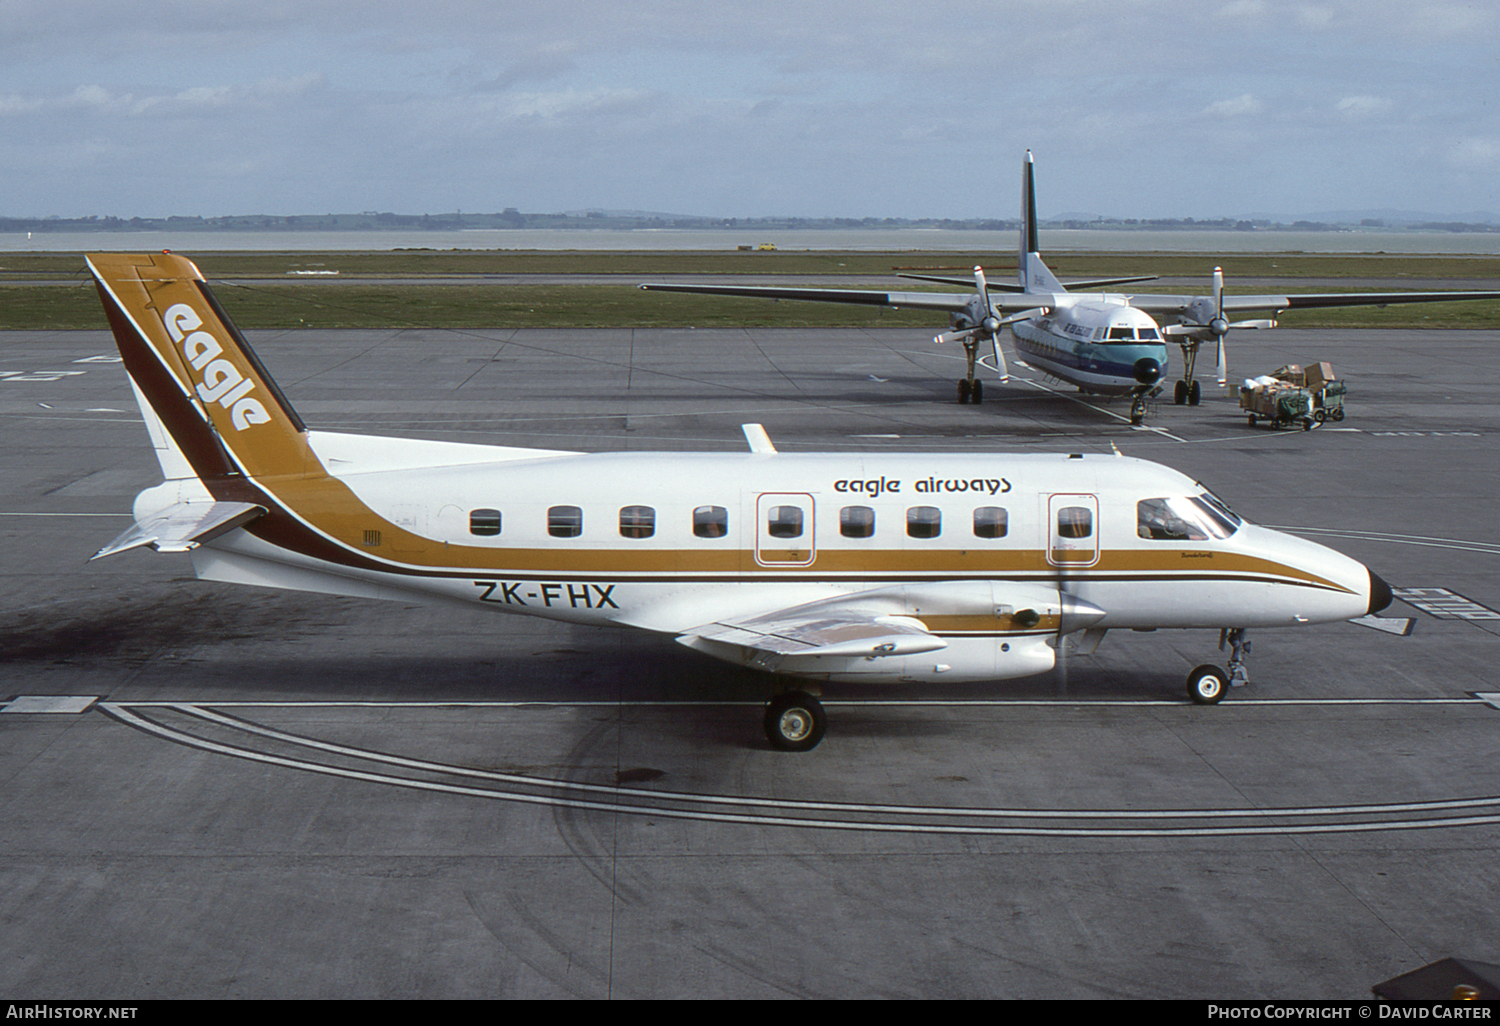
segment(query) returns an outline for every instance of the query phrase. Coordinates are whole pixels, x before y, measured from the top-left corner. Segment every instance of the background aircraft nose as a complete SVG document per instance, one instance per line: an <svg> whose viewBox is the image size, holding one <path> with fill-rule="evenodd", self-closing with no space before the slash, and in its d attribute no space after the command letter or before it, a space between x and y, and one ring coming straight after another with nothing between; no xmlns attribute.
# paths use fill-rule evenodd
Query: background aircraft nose
<svg viewBox="0 0 1500 1026"><path fill-rule="evenodd" d="M1147 385L1153 384L1161 378L1161 364L1156 360L1149 357L1142 357L1133 364L1133 376L1137 382Z"/></svg>
<svg viewBox="0 0 1500 1026"><path fill-rule="evenodd" d="M1385 581L1372 571L1370 571L1370 602L1368 611L1369 615L1373 615L1387 608L1394 599L1390 587Z"/></svg>

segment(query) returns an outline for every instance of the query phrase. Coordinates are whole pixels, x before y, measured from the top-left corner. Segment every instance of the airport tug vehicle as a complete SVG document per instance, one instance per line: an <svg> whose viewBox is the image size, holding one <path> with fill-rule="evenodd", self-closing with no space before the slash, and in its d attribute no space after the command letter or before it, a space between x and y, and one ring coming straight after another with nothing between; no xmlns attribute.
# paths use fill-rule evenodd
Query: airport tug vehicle
<svg viewBox="0 0 1500 1026"><path fill-rule="evenodd" d="M968 453L779 453L759 425L745 426L749 452L574 452L347 434L310 428L297 414L191 262L179 255L92 254L88 260L165 480L134 501L135 524L93 558L141 547L188 555L200 579L346 596L418 601L662 634L695 651L766 674L773 693L763 717L773 747L801 752L817 746L827 727L820 689L859 681L903 686L1016 678L1050 671L1065 650L1091 651L1109 629L1211 628L1234 649L1229 671L1200 665L1186 679L1193 702L1215 704L1231 683L1244 683L1245 630L1339 621L1375 613L1391 602L1390 588L1365 566L1327 547L1247 522L1205 487L1167 466L1117 455Z"/></svg>

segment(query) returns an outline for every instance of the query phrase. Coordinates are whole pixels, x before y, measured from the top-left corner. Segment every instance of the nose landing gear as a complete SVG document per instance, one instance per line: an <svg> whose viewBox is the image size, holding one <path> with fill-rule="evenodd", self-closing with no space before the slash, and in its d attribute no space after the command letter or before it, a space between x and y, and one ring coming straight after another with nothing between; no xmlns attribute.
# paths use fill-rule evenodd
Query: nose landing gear
<svg viewBox="0 0 1500 1026"><path fill-rule="evenodd" d="M1187 677L1187 694L1195 704L1210 705L1221 701L1230 687L1241 687L1249 684L1247 660L1251 650L1251 642L1246 638L1247 632L1245 628L1226 628L1221 630L1219 647L1222 652L1227 642L1231 649L1231 656L1227 665L1228 673L1209 663L1195 668Z"/></svg>

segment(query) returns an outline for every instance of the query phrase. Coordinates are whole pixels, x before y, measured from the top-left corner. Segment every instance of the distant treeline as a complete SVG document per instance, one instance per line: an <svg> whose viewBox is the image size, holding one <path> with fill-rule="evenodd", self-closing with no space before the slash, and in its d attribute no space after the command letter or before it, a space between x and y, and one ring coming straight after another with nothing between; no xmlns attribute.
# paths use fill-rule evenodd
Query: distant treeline
<svg viewBox="0 0 1500 1026"><path fill-rule="evenodd" d="M309 231L515 229L685 229L744 230L749 234L773 230L804 229L884 229L917 228L1014 232L1020 227L1017 220L925 218L720 218L600 212L546 214L524 213L509 207L498 213L399 214L386 212L310 215L173 216L161 218L94 216L75 218L0 218L0 232L60 233L86 231ZM1352 228L1455 232L1500 232L1497 224L1436 221L1392 224L1368 218L1355 225L1299 220L1287 224L1263 219L1062 219L1044 220L1045 227L1094 230L1347 231Z"/></svg>

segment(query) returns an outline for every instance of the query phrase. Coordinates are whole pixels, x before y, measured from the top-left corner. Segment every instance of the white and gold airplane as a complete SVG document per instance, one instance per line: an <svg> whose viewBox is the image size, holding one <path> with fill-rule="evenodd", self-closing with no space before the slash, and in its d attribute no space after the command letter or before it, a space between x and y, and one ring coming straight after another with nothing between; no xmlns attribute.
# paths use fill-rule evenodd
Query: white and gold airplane
<svg viewBox="0 0 1500 1026"><path fill-rule="evenodd" d="M352 596L451 603L477 609L660 632L697 651L772 675L765 731L776 748L805 751L820 742L827 720L816 696L823 684L995 680L1047 672L1069 639L1091 648L1108 629L1220 628L1234 649L1230 676L1214 665L1199 666L1186 679L1193 701L1214 704L1231 683L1245 683L1244 629L1347 620L1373 614L1392 600L1388 586L1364 566L1328 548L1245 522L1199 483L1157 464L1114 455L778 453L758 425L746 425L748 453L581 453L368 436L310 430L296 414L189 260L170 254L93 254L89 263L166 480L134 501L135 525L93 558L144 546L189 554L201 579Z"/></svg>
<svg viewBox="0 0 1500 1026"><path fill-rule="evenodd" d="M898 292L790 287L645 283L638 287L649 290L925 309L948 312L951 330L935 338L935 342L961 341L966 359L966 376L958 382L958 402L982 402L984 382L977 375L980 342L989 341L1001 383L1010 379L1000 338L1009 325L1017 354L1027 366L1093 394L1131 398L1130 423L1143 423L1149 399L1160 393L1169 371L1168 342L1179 345L1183 358L1182 376L1174 385L1175 404L1199 405L1202 396L1195 366L1201 345L1215 344L1217 383L1226 385L1225 337L1231 329L1275 328L1277 315L1288 309L1500 299L1500 291L1338 293L1225 296L1222 270L1214 268L1210 295L1121 294L1098 291L1110 286L1153 280L1151 275L1062 283L1046 265L1040 253L1032 153L1027 151L1024 164L1017 284L988 282L981 267L974 267L971 293ZM953 285L971 285L967 279L902 273L900 277ZM1229 317L1255 311L1272 313L1274 317L1231 321Z"/></svg>

